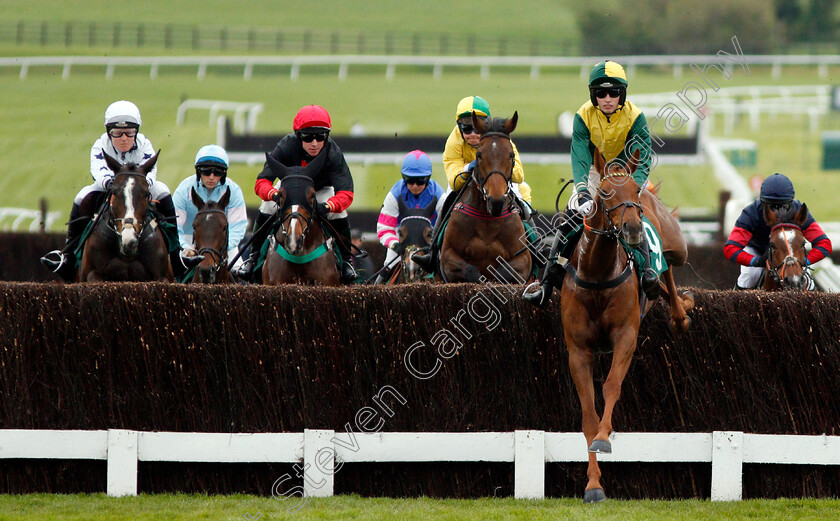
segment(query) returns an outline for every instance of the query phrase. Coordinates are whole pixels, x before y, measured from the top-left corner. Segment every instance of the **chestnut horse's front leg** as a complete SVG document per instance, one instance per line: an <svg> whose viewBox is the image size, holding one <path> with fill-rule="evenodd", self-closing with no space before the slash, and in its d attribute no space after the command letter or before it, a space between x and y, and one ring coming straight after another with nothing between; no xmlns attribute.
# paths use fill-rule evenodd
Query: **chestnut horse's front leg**
<svg viewBox="0 0 840 521"><path fill-rule="evenodd" d="M600 420L596 410L593 377L593 350L584 346L579 346L569 339L568 333L566 339L569 356L569 367L579 398L582 416L582 429L588 447L592 444L598 432ZM588 452L589 460L587 470L588 481L585 489L584 502L588 503L603 501L606 497L600 482L601 473L595 452Z"/></svg>

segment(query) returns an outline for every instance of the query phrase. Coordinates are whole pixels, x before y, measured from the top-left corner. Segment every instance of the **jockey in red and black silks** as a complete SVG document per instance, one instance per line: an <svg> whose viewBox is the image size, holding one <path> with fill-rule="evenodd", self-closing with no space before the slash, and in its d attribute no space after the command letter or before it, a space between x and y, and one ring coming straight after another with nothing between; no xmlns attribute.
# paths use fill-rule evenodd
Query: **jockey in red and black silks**
<svg viewBox="0 0 840 521"><path fill-rule="evenodd" d="M313 182L318 203L314 211L328 220L332 228L340 235L335 241L343 258L340 273L342 282L347 284L358 278L351 264L351 233L346 211L352 203L354 197L352 176L341 149L330 137L331 121L328 113L322 106L310 105L300 109L293 122L293 133L287 135L280 140L270 154L276 160L287 167L306 166L317 156L325 153L326 157L320 170L313 175ZM255 192L263 201L254 228L255 233L250 258L237 273L242 277L248 279L259 257L259 249L270 232L262 226L278 209L274 201L280 182L266 161L263 171L256 177Z"/></svg>
<svg viewBox="0 0 840 521"><path fill-rule="evenodd" d="M763 215L764 205L769 205L777 214L794 215L804 204L796 199L793 184L786 176L776 173L764 180L761 188L760 197L743 209L724 246L724 253L726 258L742 266L736 289L752 289L758 285L766 262L771 230L770 226L766 223ZM806 258L806 265L814 264L832 253L832 245L830 240L810 213L801 230L805 238L812 246Z"/></svg>

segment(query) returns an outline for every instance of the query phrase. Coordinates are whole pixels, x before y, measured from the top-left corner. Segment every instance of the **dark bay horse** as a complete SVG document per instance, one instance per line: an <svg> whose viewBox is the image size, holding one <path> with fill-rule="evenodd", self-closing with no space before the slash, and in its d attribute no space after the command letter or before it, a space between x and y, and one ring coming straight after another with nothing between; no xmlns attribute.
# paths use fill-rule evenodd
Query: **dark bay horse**
<svg viewBox="0 0 840 521"><path fill-rule="evenodd" d="M808 217L808 209L804 203L792 218L781 218L765 204L763 212L765 221L771 228L767 262L765 268L763 289L768 291L783 290L805 290L809 283L809 278L806 272L806 240L803 234L802 229Z"/></svg>
<svg viewBox="0 0 840 521"><path fill-rule="evenodd" d="M678 295L670 267L684 265L687 259L687 247L676 220L653 194L640 188L631 176L637 165L638 152L628 169L623 165L606 165L600 153L595 150L595 167L601 174L601 184L594 197L594 208L584 221L584 232L571 259L561 291L561 310L565 341L568 349L570 370L578 393L582 411L582 428L589 449L588 481L583 499L586 503L603 501L606 497L600 482L601 473L595 454L611 452L612 415L635 350L642 313L653 304L648 302L644 310L640 308L639 283L631 262L619 240L624 240L631 248L641 244L642 233L648 233L648 241L653 242L651 234L643 229L642 212L651 221L661 236L661 249L670 268L662 274L669 305L672 329L681 332L688 329L690 321L686 313L695 307L692 294ZM604 413L599 417L596 407L593 374L593 360L596 352L613 352L610 371L603 385Z"/></svg>
<svg viewBox="0 0 840 521"><path fill-rule="evenodd" d="M115 175L110 191L109 205L98 219L84 247L78 279L83 282L106 281L174 281L164 234L149 210L150 192L146 175L153 169L160 152L141 165L130 163L123 165L105 153L105 160Z"/></svg>
<svg viewBox="0 0 840 521"><path fill-rule="evenodd" d="M430 203L424 208L408 208L401 198L397 198L399 210L399 215L403 216L397 229L399 245L395 251L400 255L400 262L392 271L387 284L420 282L428 275L421 267L412 260L412 256L417 252L430 246L432 238L432 218L435 214L438 198L434 197Z"/></svg>
<svg viewBox="0 0 840 521"><path fill-rule="evenodd" d="M266 154L268 164L274 173L281 179L279 209L280 221L275 233L269 239L269 245L262 271L263 283L271 285L295 283L336 286L340 284L340 280L336 257L332 247L332 239L327 237L322 226L322 219L315 214L314 209L317 203L312 174L319 171L326 155L321 153L306 167L287 167L274 159L270 154Z"/></svg>
<svg viewBox="0 0 840 521"><path fill-rule="evenodd" d="M227 214L225 210L229 202L230 196L230 188L228 188L218 201L204 201L191 187L191 200L198 210L193 221L193 243L198 254L204 256L204 260L197 266L192 281L200 283L230 283L230 274L228 268L228 241L229 235Z"/></svg>
<svg viewBox="0 0 840 521"><path fill-rule="evenodd" d="M515 113L511 119L495 118L484 120L473 115L473 125L481 135L476 154L476 166L470 178L464 187L460 201L454 206L444 234L440 252L439 277L446 282L479 282L484 278L496 281L501 274L505 282L516 283L527 281L532 277L532 260L530 252L521 239L525 233L524 225L515 207L511 181L514 164L514 153L510 135L516 127L519 114ZM500 264L507 264L500 270Z"/></svg>

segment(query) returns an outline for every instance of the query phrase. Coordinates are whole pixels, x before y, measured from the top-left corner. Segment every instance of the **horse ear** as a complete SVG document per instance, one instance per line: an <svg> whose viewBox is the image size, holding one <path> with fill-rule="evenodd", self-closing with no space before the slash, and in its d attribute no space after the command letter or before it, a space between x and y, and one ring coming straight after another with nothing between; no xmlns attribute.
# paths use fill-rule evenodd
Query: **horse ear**
<svg viewBox="0 0 840 521"><path fill-rule="evenodd" d="M107 165L109 169L116 173L120 171L123 165L118 161L107 153L103 152L104 157Z"/></svg>
<svg viewBox="0 0 840 521"><path fill-rule="evenodd" d="M224 194L222 196L217 203L220 208L226 208L228 205L230 199L231 193L231 191L229 187L228 187Z"/></svg>
<svg viewBox="0 0 840 521"><path fill-rule="evenodd" d="M636 170L640 162L640 150L636 149L630 158L628 166L630 168L628 173L632 175Z"/></svg>
<svg viewBox="0 0 840 521"><path fill-rule="evenodd" d="M398 197L397 199L398 207L398 211L399 215L405 215L407 212L408 208L405 204L402 197Z"/></svg>
<svg viewBox="0 0 840 521"><path fill-rule="evenodd" d="M432 215L434 215L438 200L438 196L434 196L430 203L422 210L422 215L430 219Z"/></svg>
<svg viewBox="0 0 840 521"><path fill-rule="evenodd" d="M194 188L190 188L191 194L191 199L196 208L200 208L205 205L205 201L201 198Z"/></svg>
<svg viewBox="0 0 840 521"><path fill-rule="evenodd" d="M309 177L314 179L314 176L321 170L326 159L327 154L325 146L321 151L307 166L303 168L303 173Z"/></svg>
<svg viewBox="0 0 840 521"><path fill-rule="evenodd" d="M514 131L517 125L518 119L518 111L515 111L513 116L505 122L504 127L505 133L510 134Z"/></svg>
<svg viewBox="0 0 840 521"><path fill-rule="evenodd" d="M473 126L480 135L485 133L487 129L486 125L485 120L477 116L474 110L471 114L472 122Z"/></svg>
<svg viewBox="0 0 840 521"><path fill-rule="evenodd" d="M277 177L281 179L290 172L291 169L287 167L274 158L270 153L266 152L266 164L269 168Z"/></svg>
<svg viewBox="0 0 840 521"><path fill-rule="evenodd" d="M795 215L793 219L794 224L798 225L802 229L808 217L809 212L805 203L804 202Z"/></svg>
<svg viewBox="0 0 840 521"><path fill-rule="evenodd" d="M606 167L607 169L607 164L605 159L599 150L596 148L594 152L594 156L593 157L595 170L603 177L607 172Z"/></svg>
<svg viewBox="0 0 840 521"><path fill-rule="evenodd" d="M780 222L776 214L771 210L769 205L765 203L762 203L763 211L763 216L765 221L771 228Z"/></svg>
<svg viewBox="0 0 840 521"><path fill-rule="evenodd" d="M144 173L148 174L154 167L158 159L160 152L160 148L157 153L152 157L140 166L140 168Z"/></svg>

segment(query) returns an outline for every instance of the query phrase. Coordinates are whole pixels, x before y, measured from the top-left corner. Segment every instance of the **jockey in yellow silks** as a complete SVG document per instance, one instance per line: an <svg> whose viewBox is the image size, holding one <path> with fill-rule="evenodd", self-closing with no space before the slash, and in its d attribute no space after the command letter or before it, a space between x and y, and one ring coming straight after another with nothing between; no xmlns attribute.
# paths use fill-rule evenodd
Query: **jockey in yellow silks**
<svg viewBox="0 0 840 521"><path fill-rule="evenodd" d="M627 83L626 73L620 64L607 60L595 65L590 74L589 85L590 99L580 107L574 118L571 152L574 191L558 227L547 266L538 289L528 287L524 296L525 300L540 306L547 304L553 287L561 287L565 272L562 264L566 262L564 255L570 255L582 232L583 216L592 212L593 202L592 194L600 184L600 174L592 168L595 153L600 152L606 161L619 160L629 165L634 152L639 151L639 164L633 175L634 181L641 187L645 186L650 171L651 159L651 141L646 119L641 110L626 99ZM660 289L658 274L650 267L648 237L643 233L643 238L638 250L644 260L644 265L636 265L637 272L641 274L641 285L648 299L653 300L658 297Z"/></svg>
<svg viewBox="0 0 840 521"><path fill-rule="evenodd" d="M475 166L476 152L480 136L473 126L472 117L473 112L479 118L485 119L491 117L488 101L478 96L469 96L460 100L456 109L456 124L446 141L443 160L449 188L432 236L436 239L446 221L459 192L469 179ZM531 188L524 180L524 172L517 148L511 140L514 154L514 165L511 178L512 186L523 221L529 221L531 212ZM412 258L427 272L433 272L437 258L437 241L433 241L429 253L422 255L416 255Z"/></svg>

